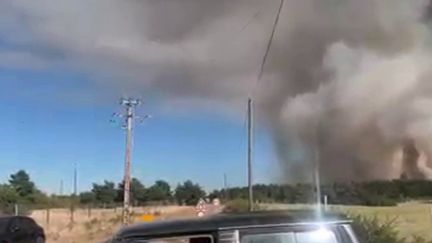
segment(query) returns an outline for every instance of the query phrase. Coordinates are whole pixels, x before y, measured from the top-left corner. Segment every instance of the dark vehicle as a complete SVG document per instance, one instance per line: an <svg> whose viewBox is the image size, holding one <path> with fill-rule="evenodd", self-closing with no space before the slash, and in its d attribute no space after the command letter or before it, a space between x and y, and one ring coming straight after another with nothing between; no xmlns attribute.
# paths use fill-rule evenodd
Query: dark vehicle
<svg viewBox="0 0 432 243"><path fill-rule="evenodd" d="M0 243L45 243L45 236L43 228L41 227L31 218L23 216L9 216L1 217L0 215Z"/></svg>
<svg viewBox="0 0 432 243"><path fill-rule="evenodd" d="M142 224L126 227L118 232L111 243L136 243L140 242L157 243L251 243L359 243L351 227L349 220L344 220L334 215L321 215L321 220L317 220L316 214L312 212L282 212L268 212L231 215L222 215L200 219L161 222Z"/></svg>

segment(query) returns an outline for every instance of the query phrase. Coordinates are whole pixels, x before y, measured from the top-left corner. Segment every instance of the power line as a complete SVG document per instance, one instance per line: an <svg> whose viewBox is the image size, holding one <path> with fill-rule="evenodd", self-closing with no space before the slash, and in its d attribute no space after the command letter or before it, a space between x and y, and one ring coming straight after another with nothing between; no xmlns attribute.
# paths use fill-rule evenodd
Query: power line
<svg viewBox="0 0 432 243"><path fill-rule="evenodd" d="M281 11L283 7L284 0L280 0L280 4L277 11L276 16L273 23L272 30L270 34L262 60L260 67L255 85L252 89L251 93L248 98L247 114L248 126L248 140L247 155L248 181L248 197L249 211L253 211L253 168L252 164L253 146L253 98L255 91L259 84L262 78L264 72L264 68L267 60L274 37L279 20Z"/></svg>
<svg viewBox="0 0 432 243"><path fill-rule="evenodd" d="M272 30L269 37L266 47L264 55L263 54L262 60L258 74L256 82L252 89L251 93L250 98L253 98L255 91L261 80L264 72L265 65L267 61L267 60L274 37L279 20L282 8L283 8L284 0L280 0L280 4L278 9L272 26Z"/></svg>

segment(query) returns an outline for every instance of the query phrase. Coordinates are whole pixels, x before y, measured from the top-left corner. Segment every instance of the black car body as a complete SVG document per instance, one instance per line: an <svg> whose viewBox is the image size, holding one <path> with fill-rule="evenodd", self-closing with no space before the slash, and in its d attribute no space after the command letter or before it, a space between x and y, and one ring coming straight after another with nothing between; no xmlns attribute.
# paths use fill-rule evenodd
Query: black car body
<svg viewBox="0 0 432 243"><path fill-rule="evenodd" d="M0 216L0 243L41 243L45 242L45 236L43 228L38 225L32 218L23 216Z"/></svg>
<svg viewBox="0 0 432 243"><path fill-rule="evenodd" d="M138 242L161 243L263 243L357 243L359 242L354 233L350 225L350 221L342 219L334 215L320 215L319 220L314 212L266 212L264 213L254 213L230 215L221 215L199 219L186 220L140 224L127 227L119 231L112 241L112 243L134 243Z"/></svg>

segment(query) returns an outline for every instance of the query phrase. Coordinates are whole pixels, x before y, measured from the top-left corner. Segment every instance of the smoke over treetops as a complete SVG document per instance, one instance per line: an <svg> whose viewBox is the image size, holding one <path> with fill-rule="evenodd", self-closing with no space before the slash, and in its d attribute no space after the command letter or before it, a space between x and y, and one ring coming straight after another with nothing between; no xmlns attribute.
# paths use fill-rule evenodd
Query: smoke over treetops
<svg viewBox="0 0 432 243"><path fill-rule="evenodd" d="M19 65L21 57L35 61L46 63L64 61L68 64L93 74L98 85L120 95L152 91L164 94L171 102L188 101L199 103L203 100L215 101L227 110L235 109L244 104L248 94L255 93L257 115L269 127L273 135L280 163L285 170L287 180L297 180L309 177L313 156L320 155L322 178L329 180L359 180L397 178L402 175L406 178L432 177L432 68L428 2L424 0L301 0L286 0L281 15L262 80L256 84L258 70L280 1L244 0L125 0L121 1L111 0L1 0L0 13L4 21L0 21L0 37L6 42L19 47L33 46L30 48L18 48L4 56L0 49L0 59L13 57L15 65Z"/></svg>

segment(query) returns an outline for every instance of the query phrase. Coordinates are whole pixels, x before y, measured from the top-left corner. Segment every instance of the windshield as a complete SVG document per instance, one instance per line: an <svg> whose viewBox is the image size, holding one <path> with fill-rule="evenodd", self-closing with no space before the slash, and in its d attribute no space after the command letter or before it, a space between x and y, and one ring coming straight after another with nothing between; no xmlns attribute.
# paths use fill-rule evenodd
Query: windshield
<svg viewBox="0 0 432 243"><path fill-rule="evenodd" d="M162 238L158 238L156 237L151 239L145 240L135 239L126 241L129 243L180 243L212 243L214 242L212 237L210 236L190 235L192 236L182 236L174 237Z"/></svg>

